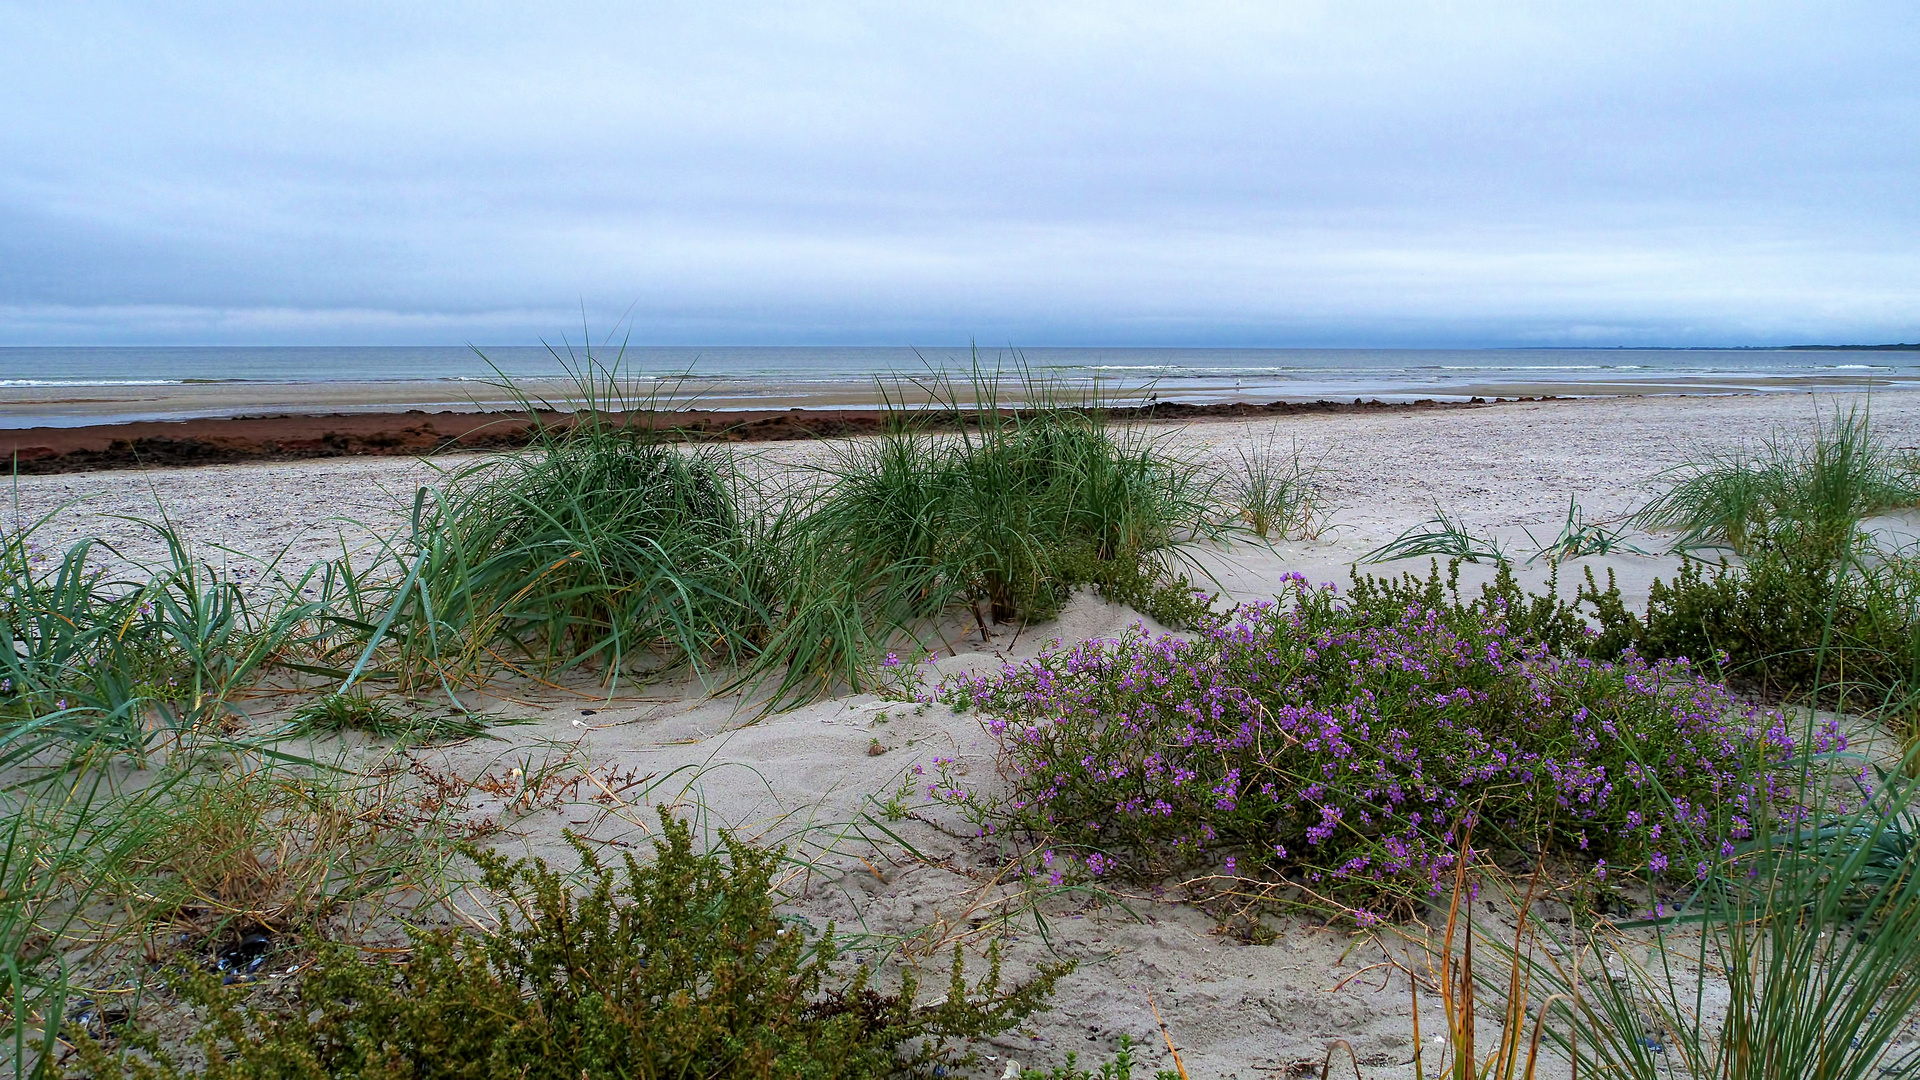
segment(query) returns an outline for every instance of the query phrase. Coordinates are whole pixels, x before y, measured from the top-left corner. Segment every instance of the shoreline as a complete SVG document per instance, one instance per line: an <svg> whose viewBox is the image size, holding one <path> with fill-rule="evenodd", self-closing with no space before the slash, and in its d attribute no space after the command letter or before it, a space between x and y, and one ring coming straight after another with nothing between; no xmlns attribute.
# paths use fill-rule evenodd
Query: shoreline
<svg viewBox="0 0 1920 1080"><path fill-rule="evenodd" d="M370 456L419 456L452 451L485 451L525 446L533 435L536 417L526 412L419 411L312 414L297 413L0 430L0 452L20 476L118 469L210 465ZM782 442L875 434L883 429L888 413L878 408L791 408L780 410L693 409L608 413L617 421L708 442ZM1106 408L1107 415L1120 420L1229 420L1306 414L1385 413L1475 409L1511 401L1546 402L1576 399L1546 395L1445 402L1430 398L1407 402L1372 400L1198 404L1170 401ZM566 425L573 414L543 411L536 418L539 425ZM934 412L929 418L938 426L954 426L958 414Z"/></svg>
<svg viewBox="0 0 1920 1080"><path fill-rule="evenodd" d="M1346 581L1348 563L1444 509L1481 534L1526 552L1561 527L1573 498L1587 521L1618 521L1654 494L1667 471L1704 455L1738 452L1871 403L1875 426L1898 453L1920 452L1920 391L1880 395L1761 394L1733 397L1574 398L1500 403L1415 406L1334 404L1203 407L1162 404L1149 421L1186 458L1232 470L1245 453L1274 452L1295 456L1314 470L1338 523L1325 538L1262 552L1253 564L1209 566L1219 586L1241 599L1270 596L1270 579L1283 569L1306 572L1314 581ZM415 446L326 445L242 458L232 446L198 445L206 456L170 461L128 457L153 445L122 442L112 463L97 448L54 461L22 462L10 513L15 527L55 514L37 541L51 550L94 535L134 562L167 556L137 519L161 514L186 525L188 540L271 559L290 551L296 563L339 555L342 528L357 538L403 534L416 490L444 481L445 472L488 452L487 434L510 446L506 430L487 429L435 456L435 439L413 436ZM704 438L738 442L742 460L769 469L807 468L832 456L837 440L873 432L878 414L820 411L763 414L734 431L710 426ZM1629 595L1642 600L1654 574L1672 575L1678 560L1626 554L1609 562ZM1920 510L1898 524L1899 544L1920 543ZM1542 561L1518 568L1522 580L1537 585L1550 568ZM435 415L404 416L408 426L443 428ZM227 424L271 426L285 422L265 419ZM476 428L494 420L455 415ZM1426 560L1416 558L1407 568L1426 572ZM183 425L153 425L178 434ZM1468 580L1486 569L1468 565Z"/></svg>
<svg viewBox="0 0 1920 1080"><path fill-rule="evenodd" d="M794 408L864 410L896 402L924 403L935 385L967 397L971 369L951 357L920 370L909 358L841 355L834 350L735 350L698 368L697 350L626 367L570 375L545 370L536 357L506 358L494 378L400 349L328 350L292 358L282 350L243 350L240 359L107 364L98 357L21 359L0 347L0 431L297 415L496 412L527 408L570 410L586 391L609 407L761 414ZM981 369L990 380L998 373L1003 397L1029 376L1072 393L1095 392L1111 404L1136 404L1158 397L1196 404L1371 399L1394 403L1532 397L1707 396L1759 393L1920 391L1920 364L1886 351L1688 350L1683 361L1660 360L1680 352L1545 350L1518 355L1496 351L1112 350L1077 349L1021 353L1019 364Z"/></svg>

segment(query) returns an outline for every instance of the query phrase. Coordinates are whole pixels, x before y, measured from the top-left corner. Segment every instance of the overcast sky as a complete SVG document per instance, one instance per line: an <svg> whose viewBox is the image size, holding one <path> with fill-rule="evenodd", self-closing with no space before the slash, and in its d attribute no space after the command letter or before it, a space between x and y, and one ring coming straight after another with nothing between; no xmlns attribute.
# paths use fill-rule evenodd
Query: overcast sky
<svg viewBox="0 0 1920 1080"><path fill-rule="evenodd" d="M1820 3L1182 3L702 4L0 3L0 344L525 342L630 316L635 343L1407 345L1700 344L1920 340L1920 5Z"/></svg>

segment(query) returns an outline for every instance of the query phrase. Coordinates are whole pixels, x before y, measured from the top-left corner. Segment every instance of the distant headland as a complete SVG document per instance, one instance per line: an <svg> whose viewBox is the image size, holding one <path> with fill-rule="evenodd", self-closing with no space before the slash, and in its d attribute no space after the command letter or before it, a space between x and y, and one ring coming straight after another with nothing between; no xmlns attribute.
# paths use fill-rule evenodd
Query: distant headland
<svg viewBox="0 0 1920 1080"><path fill-rule="evenodd" d="M1619 345L1604 347L1615 351L1678 352L1796 351L1920 351L1920 343L1887 343L1883 344L1814 344L1723 346L1669 346ZM1570 346L1555 345L1551 346L1532 346L1527 348L1541 350L1564 350Z"/></svg>
<svg viewBox="0 0 1920 1080"><path fill-rule="evenodd" d="M1783 346L1779 348L1791 350L1829 351L1884 351L1889 350L1920 351L1920 343L1893 343L1889 344L1844 345L1828 344L1808 344Z"/></svg>

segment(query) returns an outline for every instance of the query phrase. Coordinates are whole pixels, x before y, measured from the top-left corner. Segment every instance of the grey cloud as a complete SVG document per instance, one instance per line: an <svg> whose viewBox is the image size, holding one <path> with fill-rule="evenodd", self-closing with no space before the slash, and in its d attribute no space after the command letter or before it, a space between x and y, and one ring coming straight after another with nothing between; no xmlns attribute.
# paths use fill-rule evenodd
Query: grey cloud
<svg viewBox="0 0 1920 1080"><path fill-rule="evenodd" d="M1701 5L1129 4L1071 5L408 5L168 5L0 6L0 343L161 340L258 342L532 340L581 301L602 321L633 309L636 338L666 343L957 341L1291 344L1714 343L1920 337L1920 86L1910 62L1920 29L1906 5Z"/></svg>

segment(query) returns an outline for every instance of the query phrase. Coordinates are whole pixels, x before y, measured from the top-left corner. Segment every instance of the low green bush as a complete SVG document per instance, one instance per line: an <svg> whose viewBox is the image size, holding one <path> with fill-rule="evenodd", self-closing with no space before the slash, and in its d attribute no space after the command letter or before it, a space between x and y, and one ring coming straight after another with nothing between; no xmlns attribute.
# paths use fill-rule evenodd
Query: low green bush
<svg viewBox="0 0 1920 1080"><path fill-rule="evenodd" d="M922 1005L915 975L906 971L895 993L875 991L867 966L844 973L831 925L818 937L776 913L769 885L783 855L726 837L723 851L696 854L688 825L661 813L665 832L649 864L625 855L618 874L576 838L587 886L578 894L548 865L476 852L484 885L500 898L500 928L488 933L420 932L405 963L366 963L347 948L326 947L300 977L290 1004L277 1008L207 974L183 970L174 983L205 1020L191 1042L204 1063L181 1065L180 1049L164 1050L151 1035L131 1035L123 1053L83 1040L78 1063L98 1080L203 1076L212 1080L283 1078L458 1078L488 1076L577 1080L581 1077L869 1077L931 1074L969 1060L959 1041L1000 1033L1042 1007L1064 967L1044 967L1032 981L1003 990L996 952L986 977L969 987L956 950L945 999Z"/></svg>
<svg viewBox="0 0 1920 1080"><path fill-rule="evenodd" d="M1644 616L1590 588L1581 597L1594 604L1602 633L1586 652L1615 657L1628 650L1650 659L1687 657L1706 664L1737 687L1770 700L1799 700L1856 710L1909 727L1920 688L1920 573L1913 558L1894 556L1829 567L1784 553L1767 553L1739 565L1710 565L1688 559L1671 581L1654 581Z"/></svg>
<svg viewBox="0 0 1920 1080"><path fill-rule="evenodd" d="M1686 659L1741 692L1772 702L1809 701L1859 711L1910 735L1920 730L1920 556L1879 552L1830 566L1799 548L1761 550L1740 564L1685 559L1673 578L1654 580L1644 612L1629 607L1611 576L1603 587L1589 569L1570 600L1562 597L1556 573L1538 592L1520 587L1505 562L1476 594L1461 593L1456 559L1443 578L1437 564L1427 577L1379 578L1355 575L1350 594L1355 608L1388 612L1413 604L1480 619L1498 610L1515 636L1541 644L1551 656L1602 661Z"/></svg>
<svg viewBox="0 0 1920 1080"><path fill-rule="evenodd" d="M1595 605L1607 647L1651 657L1685 656L1716 665L1735 685L1773 699L1795 699L1866 711L1912 729L1920 702L1920 574L1913 556L1877 547L1859 526L1868 515L1920 504L1920 469L1911 455L1902 457L1872 428L1866 413L1851 410L1801 438L1777 437L1759 452L1716 456L1678 469L1672 485L1635 516L1642 527L1678 529L1677 549L1724 545L1742 557L1738 565L1686 562L1671 582L1655 581L1644 617L1616 604Z"/></svg>

